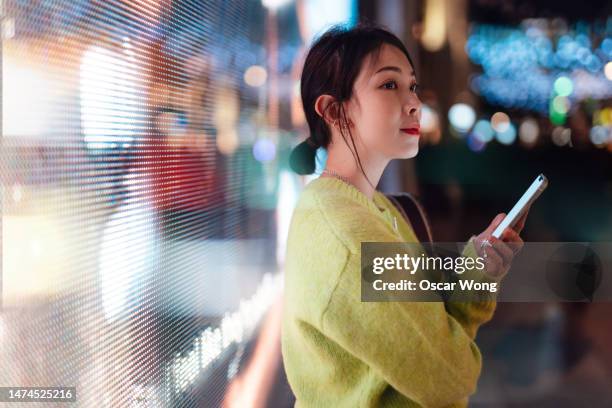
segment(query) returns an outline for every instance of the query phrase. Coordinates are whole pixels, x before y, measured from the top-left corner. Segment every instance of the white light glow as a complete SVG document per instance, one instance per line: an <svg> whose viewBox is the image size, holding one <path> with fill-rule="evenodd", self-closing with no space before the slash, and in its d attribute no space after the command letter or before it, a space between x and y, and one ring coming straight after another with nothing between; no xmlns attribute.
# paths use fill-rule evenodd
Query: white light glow
<svg viewBox="0 0 612 408"><path fill-rule="evenodd" d="M604 68L605 75L607 79L612 81L612 61L611 61L607 63Z"/></svg>
<svg viewBox="0 0 612 408"><path fill-rule="evenodd" d="M421 122L420 120L421 132L426 133L432 132L439 127L439 119L438 114L427 105L423 104L421 111Z"/></svg>
<svg viewBox="0 0 612 408"><path fill-rule="evenodd" d="M295 176L286 170L281 170L278 192L277 218L278 222L277 231L277 243L276 256L278 265L284 265L286 250L286 245L291 217L299 194Z"/></svg>
<svg viewBox="0 0 612 408"><path fill-rule="evenodd" d="M3 307L27 302L31 299L51 296L60 292L68 277L69 270L66 263L70 258L66 251L67 245L66 239L62 232L62 225L58 220L43 216L4 215L2 228L3 234L2 248L3 252L2 263L2 295Z"/></svg>
<svg viewBox="0 0 612 408"><path fill-rule="evenodd" d="M139 111L139 97L137 88L138 80L138 73L135 65L118 54L103 48L94 46L84 54L80 69L81 119L85 141L89 149L117 147L117 143L130 144L134 137L139 125L144 126Z"/></svg>
<svg viewBox="0 0 612 408"><path fill-rule="evenodd" d="M474 109L470 106L466 104L462 103L458 103L451 107L448 113L448 117L451 125L459 132L463 133L468 131L473 125L475 121L476 117Z"/></svg>
<svg viewBox="0 0 612 408"><path fill-rule="evenodd" d="M156 249L156 239L154 219L154 213L149 205L127 202L113 214L104 229L99 255L100 287L105 317L111 321L118 319L124 314L129 314L128 302L131 291L138 291L137 285L143 282L147 274L154 269Z"/></svg>
<svg viewBox="0 0 612 408"><path fill-rule="evenodd" d="M269 9L273 10L277 10L291 1L289 0L262 0L262 2L263 6Z"/></svg>
<svg viewBox="0 0 612 408"><path fill-rule="evenodd" d="M3 117L3 136L8 137L16 136L23 137L41 137L48 128L52 114L50 110L51 92L53 83L47 74L40 69L34 69L24 65L22 61L15 61L7 54L3 63L2 97L5 102L2 107Z"/></svg>
<svg viewBox="0 0 612 408"><path fill-rule="evenodd" d="M333 25L340 23L350 23L355 16L353 14L354 10L355 0L336 0L332 1L326 0L305 0L304 3L306 26L305 41L308 44L317 36Z"/></svg>
<svg viewBox="0 0 612 408"><path fill-rule="evenodd" d="M2 32L2 39L10 39L14 37L15 35L15 19L13 18L6 18L1 21Z"/></svg>

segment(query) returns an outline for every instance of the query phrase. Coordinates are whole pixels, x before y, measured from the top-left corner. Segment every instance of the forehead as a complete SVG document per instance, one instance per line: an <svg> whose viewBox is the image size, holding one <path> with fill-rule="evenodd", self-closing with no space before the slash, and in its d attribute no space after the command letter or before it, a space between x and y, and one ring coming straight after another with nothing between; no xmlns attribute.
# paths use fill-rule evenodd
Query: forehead
<svg viewBox="0 0 612 408"><path fill-rule="evenodd" d="M405 54L401 50L394 46L385 43L379 48L378 53L374 52L367 56L364 62L360 75L364 79L369 79L375 76L380 69L387 67L396 67L401 70L400 74L410 77L414 77L414 72L413 68ZM391 72L386 70L384 72Z"/></svg>

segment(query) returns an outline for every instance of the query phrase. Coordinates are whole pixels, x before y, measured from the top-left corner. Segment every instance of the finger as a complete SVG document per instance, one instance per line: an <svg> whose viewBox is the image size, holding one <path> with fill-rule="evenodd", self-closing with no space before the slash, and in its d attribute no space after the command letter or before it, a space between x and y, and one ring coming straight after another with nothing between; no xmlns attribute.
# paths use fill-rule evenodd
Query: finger
<svg viewBox="0 0 612 408"><path fill-rule="evenodd" d="M524 246L524 242L517 232L510 228L507 228L502 236L502 241L507 243L508 246L513 250L515 254L519 252Z"/></svg>
<svg viewBox="0 0 612 408"><path fill-rule="evenodd" d="M493 237L490 235L488 235L483 232L483 233L478 236L474 239L474 246L478 255L482 257L484 254L486 250L485 246L483 246L483 242L487 241L491 243L490 239ZM490 248L490 245L486 247Z"/></svg>
<svg viewBox="0 0 612 408"><path fill-rule="evenodd" d="M499 213L492 221L485 231L484 230L484 235L486 236L490 236L497 226L502 222L506 215L505 213Z"/></svg>
<svg viewBox="0 0 612 408"><path fill-rule="evenodd" d="M515 242L521 240L520 236L516 230L512 228L505 228L504 232L500 238L501 241L506 242Z"/></svg>
<svg viewBox="0 0 612 408"><path fill-rule="evenodd" d="M511 263L514 256L514 252L504 241L494 239L493 246L493 248L497 253L500 257L504 265L508 265Z"/></svg>
<svg viewBox="0 0 612 408"><path fill-rule="evenodd" d="M530 208L531 207L528 207L525 212L518 221L514 229L519 233L523 230L525 224Z"/></svg>
<svg viewBox="0 0 612 408"><path fill-rule="evenodd" d="M503 264L501 259L499 255L494 251L490 249L492 248L487 248L487 257L485 263L486 273L492 276L497 276L502 273Z"/></svg>
<svg viewBox="0 0 612 408"><path fill-rule="evenodd" d="M481 249L482 239L480 235L474 238L473 243L475 250L475 251L478 256L482 256L482 247Z"/></svg>

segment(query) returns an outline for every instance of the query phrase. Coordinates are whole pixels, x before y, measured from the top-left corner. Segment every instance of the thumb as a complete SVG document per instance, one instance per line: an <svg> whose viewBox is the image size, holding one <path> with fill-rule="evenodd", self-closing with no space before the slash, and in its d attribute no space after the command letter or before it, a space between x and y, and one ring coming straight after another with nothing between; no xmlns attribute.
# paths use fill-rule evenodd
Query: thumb
<svg viewBox="0 0 612 408"><path fill-rule="evenodd" d="M499 213L492 221L485 231L486 236L487 235L491 235L495 229L503 220L506 216L506 214L504 213Z"/></svg>

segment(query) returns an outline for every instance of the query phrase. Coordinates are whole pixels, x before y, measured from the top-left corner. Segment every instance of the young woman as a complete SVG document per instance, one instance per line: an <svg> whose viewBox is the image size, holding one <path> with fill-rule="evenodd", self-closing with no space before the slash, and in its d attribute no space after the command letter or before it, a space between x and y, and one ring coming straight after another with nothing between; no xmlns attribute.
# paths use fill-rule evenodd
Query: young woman
<svg viewBox="0 0 612 408"><path fill-rule="evenodd" d="M478 327L492 318L496 305L494 294L479 302L361 302L360 242L418 242L413 230L387 198L375 188L389 160L413 158L418 151L421 104L416 92L417 84L411 59L403 43L389 31L370 25L360 25L351 29L336 27L323 34L311 48L305 61L301 81L301 96L311 135L291 153L290 163L297 173L306 174L314 172L315 150L321 146L327 149L328 157L323 175L308 184L301 195L292 218L287 246L282 344L283 359L288 380L300 407L466 406L470 394L474 393L481 370L481 354L475 342ZM485 256L485 270L469 270L470 278L485 282L499 282L508 269L513 257L523 244L518 234L524 225L526 214L515 229L507 229L499 241L490 235L504 216L499 213L486 230L468 241L462 255L468 257Z"/></svg>

